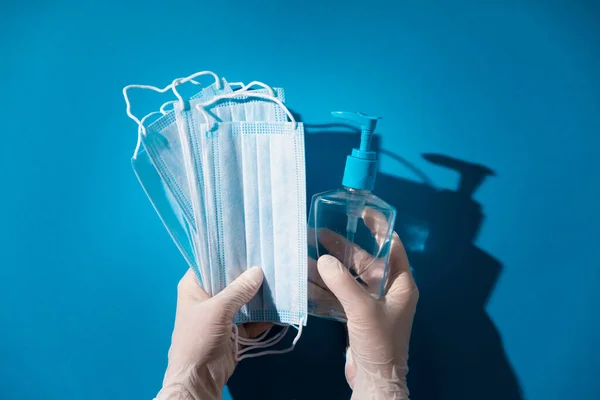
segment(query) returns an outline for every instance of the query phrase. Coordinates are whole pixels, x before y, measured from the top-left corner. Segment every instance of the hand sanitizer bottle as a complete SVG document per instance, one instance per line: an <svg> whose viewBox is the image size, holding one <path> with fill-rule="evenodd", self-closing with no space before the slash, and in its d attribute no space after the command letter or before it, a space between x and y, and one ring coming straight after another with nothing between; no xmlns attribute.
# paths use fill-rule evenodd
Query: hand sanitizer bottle
<svg viewBox="0 0 600 400"><path fill-rule="evenodd" d="M341 305L329 290L320 277L317 270L316 261L320 257L327 254L334 256L347 267L359 284L373 297L378 298L384 295L390 247L396 214L395 208L371 193L374 187L377 170L376 153L370 150L372 136L379 118L356 112L332 112L333 117L347 120L360 126L361 132L360 147L354 149L347 159L342 184L343 188L313 195L308 221L309 249L309 281L308 308L311 315L342 321L346 321L346 316Z"/></svg>

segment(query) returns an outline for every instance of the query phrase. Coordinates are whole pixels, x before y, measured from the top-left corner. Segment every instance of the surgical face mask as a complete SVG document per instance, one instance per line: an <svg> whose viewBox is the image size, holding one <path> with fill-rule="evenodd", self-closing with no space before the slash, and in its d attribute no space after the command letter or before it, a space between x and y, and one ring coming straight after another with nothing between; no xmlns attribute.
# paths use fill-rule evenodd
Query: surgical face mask
<svg viewBox="0 0 600 400"><path fill-rule="evenodd" d="M122 90L127 106L127 114L138 123L138 141L131 162L137 178L172 239L188 264L195 272L200 282L204 286L195 255L195 246L198 240L194 227L186 215L186 211L182 206L182 189L177 185L174 174L168 169L165 161L176 158L175 154L181 154L181 146L177 144L179 134L172 135L171 125L176 126L173 112L165 109L172 101L166 103L160 108L160 112L151 112L139 120L132 113L127 91L133 88L147 89L157 92L164 92L172 89L179 100L181 97L174 87L188 81L200 85L193 79L202 75L212 75L215 79L215 83L209 87L203 89L192 97L197 98L212 98L215 94L223 92L228 94L232 91L225 80L220 80L213 72L204 71L185 78L178 78L165 88L159 88L147 85L129 85ZM150 130L151 134L147 134L146 120L157 115L162 115L150 125L155 127ZM184 179L187 186L187 179L184 174Z"/></svg>
<svg viewBox="0 0 600 400"><path fill-rule="evenodd" d="M170 101L163 104L158 112L151 112L139 121L138 142L132 160L132 166L140 183L164 225L189 266L193 269L202 283L202 275L195 257L195 244L200 240L196 233L192 215L191 203L188 196L187 174L180 168L183 164L182 154L173 111L168 111L166 108L178 101ZM268 120L285 121L287 117L283 111L274 104L260 105L260 107L248 108L247 103L236 101L221 101L215 111L218 118L225 121L229 115L234 120ZM217 82L193 96L191 102L207 101L220 93L224 94L234 92L223 78L221 82L221 90L217 89ZM276 88L272 89L263 84L253 83L263 88L255 93L275 93L277 99L284 100L283 89ZM188 80L197 85L199 84L192 79L204 73L200 73L176 80L169 86L180 99L175 87ZM145 121L155 115L163 115L146 128ZM129 87L139 87L159 91L165 90L143 85L130 85ZM237 86L245 86L238 82ZM208 287L207 292L213 292Z"/></svg>
<svg viewBox="0 0 600 400"><path fill-rule="evenodd" d="M254 321L270 321L281 324L297 325L298 333L291 347L285 350L270 350L252 353L256 349L262 349L276 344L286 335L289 325L272 338L265 339L267 333L256 339L243 339L235 331L233 337L237 344L248 346L237 353L237 359L291 351L302 334L302 326L306 324L306 262L305 249L293 250L288 254L281 248L282 240L291 243L295 239L285 236L298 225L297 243L305 243L305 230L303 135L302 126L298 125L298 130L288 127L271 129L274 124L264 123L286 121L288 111L283 105L284 94L282 89L273 89L257 82L245 86L234 96L223 79L220 93L215 87L205 90L186 103L176 92L175 86L203 73L183 79L175 80L171 87L178 97L181 108L177 112L183 114L183 109L188 109L194 113L197 120L196 106L216 96L220 98L204 111L202 118L210 118L223 125L227 120L240 121L263 121L256 126L226 128L231 132L240 132L234 136L246 138L243 143L234 141L234 146L245 149L246 158L250 150L261 151L262 157L255 155L254 170L267 165L271 148L285 155L293 146L298 175L292 180L283 177L287 174L276 172L271 185L264 178L256 188L264 194L269 186L276 187L277 181L296 182L300 193L294 194L301 204L292 207L299 211L300 218L286 228L272 225L275 220L285 223L285 218L277 218L282 212L275 212L269 217L268 211L256 216L259 223L267 224L270 220L272 230L270 234L261 231L258 226L242 222L247 243L244 249L235 244L233 249L224 249L224 233L233 239L233 244L240 241L228 232L238 231L230 228L240 221L228 221L221 212L218 227L222 233L215 235L209 240L200 234L211 232L201 227L198 233L198 224L186 215L180 200L176 199L177 186L186 187L181 183L173 188L173 180L164 181L163 176L173 176L167 168L159 168L146 150L154 145L164 143L163 139L156 141L148 140L145 136L151 126L160 132L165 132L165 128L173 126L174 114L165 110L172 102L165 103L160 111L166 115L147 128L143 128L143 122L155 112L148 115L139 123L139 141L132 162L139 180L167 229L206 290L212 294L219 291L251 265L262 265L265 272L265 287L258 297L236 315L235 323ZM251 141L265 135L293 136L294 140L273 140L275 146L265 146L265 142L253 145ZM281 259L293 260L289 267L273 264ZM208 144L211 138L206 135L194 139L197 147L205 138ZM233 260L237 259L242 263L236 264L219 264L220 260ZM223 205L227 202L219 195L217 201L207 206ZM276 199L268 207L282 210ZM188 181L197 182L183 167ZM173 151L176 146L163 146L163 151ZM246 252L246 261L251 260L250 264L244 264L242 252ZM178 138L165 143L184 143ZM217 139L215 143L228 144L228 140L221 141ZM264 243L272 242L270 252ZM251 86L263 87L258 90L249 90ZM209 257L207 242L213 249ZM221 163L217 163L216 173L222 168ZM293 193L289 189L282 187L286 194ZM182 138L195 136L187 133ZM232 200L230 204L235 205L238 201ZM265 175L263 170L257 178ZM246 206L244 212L253 208ZM129 102L125 94L129 113ZM199 153L200 149L195 146L195 151ZM178 137L182 132L177 128ZM215 152L210 155L214 160ZM206 127L203 133L209 133ZM171 139L174 131L170 130Z"/></svg>
<svg viewBox="0 0 600 400"><path fill-rule="evenodd" d="M196 104L187 111L184 104L175 104L175 113L183 147L192 198L197 232L213 232L201 252L208 255L208 275L212 284L212 294L216 294L251 266L258 265L264 270L265 281L258 295L233 318L235 323L266 321L280 324L301 325L306 324L307 302L306 296L307 284L306 225L304 143L302 124L296 122L282 102L270 95L240 91L235 93L217 96L208 102ZM211 117L212 105L219 101L242 95L276 103L289 115L292 122L217 122Z"/></svg>
<svg viewBox="0 0 600 400"><path fill-rule="evenodd" d="M196 273L200 280L200 282L204 287L196 261L194 247L196 242L195 237L195 231L184 216L183 211L177 201L174 197L169 187L162 179L157 169L144 148L139 148L132 159L132 166L137 178L158 215L179 250L188 264ZM157 113L152 113L141 119L142 123L148 118Z"/></svg>
<svg viewBox="0 0 600 400"><path fill-rule="evenodd" d="M142 144L148 155L156 167L161 178L165 181L190 224L194 225L192 208L186 174L183 165L181 145L174 114L165 107L178 101L171 101L163 104L160 111L165 115L146 127L130 113L126 90L133 88L148 89L161 92L168 88L173 91L181 103L189 107L211 99L220 94L231 94L233 90L224 79L220 79L211 72L203 71L187 77L174 80L172 84L163 89L145 85L130 85L123 91L128 105L128 114L142 127L134 157L135 159ZM213 110L215 119L219 121L285 121L285 115L275 104L267 102L241 102L232 98L228 101L221 101ZM209 74L215 76L215 83L203 89L185 103L177 91L177 86L188 81L196 82L192 79L205 74ZM283 89L273 89L259 82L253 82L245 87L258 86L262 87L255 93L275 94L277 98L283 101Z"/></svg>

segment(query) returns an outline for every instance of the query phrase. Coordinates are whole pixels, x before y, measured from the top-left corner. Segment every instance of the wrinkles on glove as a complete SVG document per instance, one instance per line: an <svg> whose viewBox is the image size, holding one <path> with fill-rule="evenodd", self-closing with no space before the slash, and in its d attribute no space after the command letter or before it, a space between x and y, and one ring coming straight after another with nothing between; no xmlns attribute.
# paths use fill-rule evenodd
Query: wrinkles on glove
<svg viewBox="0 0 600 400"><path fill-rule="evenodd" d="M377 338L380 340L372 340L372 330L368 328L368 324L349 325L349 331L351 342L371 343L367 346L355 346L348 349L346 374L348 382L353 389L353 399L370 399L377 400L400 399L408 399L408 391L405 378L407 373L406 358L398 355L397 350L393 337L385 338Z"/></svg>
<svg viewBox="0 0 600 400"><path fill-rule="evenodd" d="M175 369L170 366L167 370L163 384L163 388L156 400L163 400L180 399L176 396L183 396L182 399L205 400L213 400L221 399L222 395L222 391L226 382L224 371L231 370L235 367L235 361L225 358L219 358L212 362L202 365L189 365ZM168 397L162 397L163 391Z"/></svg>
<svg viewBox="0 0 600 400"><path fill-rule="evenodd" d="M171 384L172 385L165 386L161 389L157 396L154 400L197 400L191 393L189 389L183 384L181 383Z"/></svg>
<svg viewBox="0 0 600 400"><path fill-rule="evenodd" d="M405 377L407 371L392 364L389 368L372 368L367 364L356 362L356 374L354 380L352 400L409 400L409 393Z"/></svg>
<svg viewBox="0 0 600 400"><path fill-rule="evenodd" d="M216 400L221 399L223 390L227 381L232 374L237 364L237 357L236 340L232 336L234 314L256 294L262 284L263 274L260 268L253 267L249 269L218 294L211 298L198 283L192 270L188 271L178 285L178 297L177 310L169 355L168 365L162 388L156 400ZM249 324L247 331L245 326L239 326L239 334L243 337L247 337L249 332L259 334L260 330L267 327L263 324Z"/></svg>

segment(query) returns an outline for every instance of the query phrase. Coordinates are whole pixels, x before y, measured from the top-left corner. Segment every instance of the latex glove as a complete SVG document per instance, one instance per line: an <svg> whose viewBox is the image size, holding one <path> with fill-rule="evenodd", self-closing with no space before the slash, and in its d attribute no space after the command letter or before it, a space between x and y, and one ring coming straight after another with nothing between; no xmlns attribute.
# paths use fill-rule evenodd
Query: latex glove
<svg viewBox="0 0 600 400"><path fill-rule="evenodd" d="M318 261L318 271L326 285L341 303L348 319L349 348L347 352L346 375L349 384L353 390L352 399L403 400L408 399L409 394L406 382L409 340L418 297L418 290L412 276L405 250L397 234L394 232L389 262L389 278L386 285L387 291L384 297L376 299L369 295L338 259L329 255L320 257ZM378 222L365 218L365 222L373 228ZM355 264L368 264L372 261L364 258ZM365 252L354 252L358 257L365 257ZM376 214L371 214L369 218L377 218ZM340 243L340 238L336 238L334 243Z"/></svg>
<svg viewBox="0 0 600 400"><path fill-rule="evenodd" d="M235 343L232 338L233 318L236 312L256 295L263 281L263 271L258 267L253 267L246 271L219 293L211 298L198 283L192 269L188 270L178 285L178 295L176 316L171 345L168 356L168 366L163 382L163 386L155 400L206 400L221 399L224 386L236 367L236 354ZM239 326L239 335L243 337L255 337L273 325L265 322Z"/></svg>

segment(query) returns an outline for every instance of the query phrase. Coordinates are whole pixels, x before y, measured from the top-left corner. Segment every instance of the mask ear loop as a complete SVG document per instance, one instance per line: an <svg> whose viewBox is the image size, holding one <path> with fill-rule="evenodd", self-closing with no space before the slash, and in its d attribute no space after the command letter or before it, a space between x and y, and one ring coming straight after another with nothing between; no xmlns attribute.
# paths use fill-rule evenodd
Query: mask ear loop
<svg viewBox="0 0 600 400"><path fill-rule="evenodd" d="M268 85L262 82L258 81L253 81L246 85L244 85L239 89L236 91L239 93L249 91L254 86L258 86L268 91L270 96L275 96L275 93L273 89Z"/></svg>
<svg viewBox="0 0 600 400"><path fill-rule="evenodd" d="M289 330L289 326L284 327L281 331L269 339L261 342L261 340L265 338L269 330L261 335L260 337L252 339L239 336L239 328L234 324L232 335L232 339L234 339L236 348L236 360L243 354L256 349L268 347L276 344L280 342L285 336ZM240 350L240 346L248 346L246 347Z"/></svg>
<svg viewBox="0 0 600 400"><path fill-rule="evenodd" d="M169 101L164 103L160 108L159 111L164 115L168 114L169 112L173 110L174 109L168 110L166 110L165 106L173 105L178 102L176 101L178 100L172 100L174 101Z"/></svg>
<svg viewBox="0 0 600 400"><path fill-rule="evenodd" d="M145 135L145 128L143 124L144 124L147 119L153 116L159 114L163 114L157 110L146 115L140 120L140 124L138 127L138 138L135 150L134 149L133 159L137 159L137 156L142 144L142 136Z"/></svg>
<svg viewBox="0 0 600 400"><path fill-rule="evenodd" d="M154 91L160 93L164 93L171 89L173 84L171 84L163 88L159 88L154 86L149 85L145 85L131 84L133 85L128 85L123 88L123 95L125 100L126 106L126 112L129 118L136 122L139 128L141 128L143 134L145 135L145 128L141 120L139 120L136 116L132 114L131 109L131 104L127 92L131 89L137 88L138 89L145 89Z"/></svg>
<svg viewBox="0 0 600 400"><path fill-rule="evenodd" d="M126 105L126 112L129 118L137 123L138 127L142 126L142 132L145 136L145 128L142 123L131 111L131 105L128 94L129 90L134 88L151 90L160 93L164 93L172 89L179 101L183 104L183 100L181 96L174 87L185 82L191 81L195 84L199 84L192 79L202 75L212 75L215 79L218 90L221 86L220 78L213 72L209 71L201 71L184 78L177 78L170 84L163 88L155 87L157 86L134 84L125 86L122 91Z"/></svg>
<svg viewBox="0 0 600 400"><path fill-rule="evenodd" d="M230 86L234 86L238 87L237 86L243 87L246 85L242 82L230 82L229 84Z"/></svg>
<svg viewBox="0 0 600 400"><path fill-rule="evenodd" d="M269 327L264 333L259 336L255 338L247 338L239 337L239 343L243 345L250 345L260 341L265 338L272 329L272 327ZM234 332L232 332L233 336Z"/></svg>
<svg viewBox="0 0 600 400"><path fill-rule="evenodd" d="M166 110L166 107L170 105L175 105L173 104L177 103L177 100L172 100L166 102L161 105L160 109L159 109L162 114L165 115L172 111L174 109ZM192 79L189 82L195 85L201 86L200 85L202 84Z"/></svg>
<svg viewBox="0 0 600 400"><path fill-rule="evenodd" d="M172 90L182 107L182 109L185 105L184 101L182 97L177 90L176 87L177 86L192 80L197 77L205 75L211 75L214 77L216 86L217 89L221 89L221 81L219 77L214 72L210 71L200 71L202 72L197 72L185 78L179 78L175 79L172 83Z"/></svg>
<svg viewBox="0 0 600 400"><path fill-rule="evenodd" d="M173 100L171 101L165 102L160 108L161 114L165 115L174 109L166 110L166 106L173 105L179 101L177 100ZM252 84L259 86L260 86L264 89L269 91L274 97L275 95L273 89L271 88L267 85L257 81L254 81ZM231 86L239 86L243 87L237 90L238 91L239 91L243 89L246 85L241 82L233 82L228 84ZM193 80L190 80L191 83L198 85L200 85L201 84Z"/></svg>
<svg viewBox="0 0 600 400"><path fill-rule="evenodd" d="M228 84L231 86L239 86L241 87L235 91L238 92L245 91L249 89L253 86L259 86L264 89L269 91L269 95L275 96L275 93L273 89L269 86L259 81L252 81L250 84L246 85L242 82L232 82Z"/></svg>
<svg viewBox="0 0 600 400"><path fill-rule="evenodd" d="M261 342L256 342L243 349L239 350L238 356L248 352L252 350L268 347L276 344L280 342L285 336L289 330L289 326L287 326L279 332L273 337L265 341Z"/></svg>
<svg viewBox="0 0 600 400"><path fill-rule="evenodd" d="M234 325L232 335L232 339L234 340L236 348L236 358L245 353L249 351L274 345L281 341L285 336L289 330L289 326L284 327L283 329L272 337L265 341L262 340L267 336L270 330L268 330L259 337L255 338L246 338L239 336L239 328ZM241 350L240 346L247 346Z"/></svg>
<svg viewBox="0 0 600 400"><path fill-rule="evenodd" d="M221 95L214 98L204 103L196 105L197 110L202 113L208 124L210 124L210 118L208 113L205 109L205 107L209 106L223 99L228 99L243 96L261 98L272 101L279 105L285 112L290 120L294 125L294 130L297 129L298 124L294 117L287 107L283 103L282 101L273 95L270 95L262 93L257 93L249 91L250 86L258 85L268 89L272 93L274 92L270 87L263 83L254 81L235 92ZM209 125L209 132L211 127Z"/></svg>
<svg viewBox="0 0 600 400"><path fill-rule="evenodd" d="M302 334L303 327L306 317L303 317L300 321L300 323L298 327L291 325L298 330L298 332L289 348L281 350L269 350L253 353L243 354L251 350L258 348L261 348L273 345L277 343L284 337L288 330L286 329L278 334L279 337L275 340L271 342L268 341L263 344L239 350L239 335L238 331L237 326L234 325L234 329L236 334L235 347L236 345L236 353L235 357L238 362L244 359L257 357L265 355L274 354L284 354L292 351L300 338Z"/></svg>

